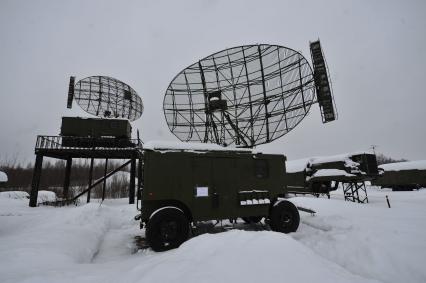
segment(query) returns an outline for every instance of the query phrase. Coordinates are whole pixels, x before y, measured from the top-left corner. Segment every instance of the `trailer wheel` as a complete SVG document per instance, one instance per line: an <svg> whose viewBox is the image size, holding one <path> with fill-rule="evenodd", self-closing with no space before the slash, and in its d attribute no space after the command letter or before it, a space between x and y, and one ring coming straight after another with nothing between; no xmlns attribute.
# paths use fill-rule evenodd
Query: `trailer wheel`
<svg viewBox="0 0 426 283"><path fill-rule="evenodd" d="M295 232L299 226L300 218L298 210L296 206L292 203L284 200L277 203L271 208L270 219L270 226L273 231L285 233Z"/></svg>
<svg viewBox="0 0 426 283"><path fill-rule="evenodd" d="M188 239L189 231L189 222L182 210L176 207L164 207L153 213L146 226L146 237L148 242L153 250L158 252L173 249L178 247Z"/></svg>
<svg viewBox="0 0 426 283"><path fill-rule="evenodd" d="M264 217L260 216L250 216L248 217L242 217L243 221L247 224L252 224L259 223L262 219Z"/></svg>

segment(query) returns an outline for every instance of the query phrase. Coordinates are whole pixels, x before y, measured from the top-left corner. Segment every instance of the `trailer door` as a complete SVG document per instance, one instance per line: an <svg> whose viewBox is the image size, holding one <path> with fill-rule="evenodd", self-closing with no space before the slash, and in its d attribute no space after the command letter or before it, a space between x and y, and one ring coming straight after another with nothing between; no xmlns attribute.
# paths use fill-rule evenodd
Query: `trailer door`
<svg viewBox="0 0 426 283"><path fill-rule="evenodd" d="M233 158L213 157L194 157L192 161L193 167L194 198L193 199L194 218L198 218L197 216L205 220L208 219L222 219L227 218L234 213L236 197L235 188L235 161Z"/></svg>
<svg viewBox="0 0 426 283"><path fill-rule="evenodd" d="M209 215L211 214L212 200L211 168L211 162L210 158L202 157L192 157L192 181L193 187L192 210L193 217L195 221L200 220L205 220L209 219Z"/></svg>

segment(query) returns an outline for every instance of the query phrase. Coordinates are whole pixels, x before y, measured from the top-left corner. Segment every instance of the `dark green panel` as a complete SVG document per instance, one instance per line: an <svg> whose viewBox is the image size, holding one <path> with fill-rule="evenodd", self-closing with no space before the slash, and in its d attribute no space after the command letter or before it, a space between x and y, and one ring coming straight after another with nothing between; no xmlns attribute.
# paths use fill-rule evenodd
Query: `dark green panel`
<svg viewBox="0 0 426 283"><path fill-rule="evenodd" d="M190 212L194 221L214 219L224 219L244 216L267 215L270 204L260 202L247 205L241 205L241 191L245 192L244 197L254 199L258 198L262 200L266 198L272 200L285 194L285 157L281 155L270 155L229 152L207 152L199 153L195 152L173 151L162 152L147 150L145 154L143 201L142 206L142 219L147 220L152 212L161 206L174 205L180 205ZM256 163L260 160L267 165L267 176L256 175Z"/></svg>
<svg viewBox="0 0 426 283"><path fill-rule="evenodd" d="M89 137L108 137L131 138L131 126L129 121L124 119L110 119L92 118L70 117L62 117L61 136Z"/></svg>

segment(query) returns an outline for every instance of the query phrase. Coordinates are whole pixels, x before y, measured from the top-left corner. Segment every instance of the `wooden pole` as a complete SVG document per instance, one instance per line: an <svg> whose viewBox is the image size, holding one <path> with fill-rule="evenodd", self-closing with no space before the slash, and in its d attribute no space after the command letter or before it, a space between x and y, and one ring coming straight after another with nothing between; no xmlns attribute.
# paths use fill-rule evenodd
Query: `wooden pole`
<svg viewBox="0 0 426 283"><path fill-rule="evenodd" d="M386 195L386 199L388 207L389 208L391 208L390 202L388 196L389 195Z"/></svg>

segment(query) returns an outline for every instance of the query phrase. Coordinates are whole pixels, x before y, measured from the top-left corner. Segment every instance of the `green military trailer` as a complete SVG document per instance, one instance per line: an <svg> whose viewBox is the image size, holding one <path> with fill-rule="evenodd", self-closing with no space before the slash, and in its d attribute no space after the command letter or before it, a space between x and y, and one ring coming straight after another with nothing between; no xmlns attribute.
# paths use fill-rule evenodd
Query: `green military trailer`
<svg viewBox="0 0 426 283"><path fill-rule="evenodd" d="M131 132L132 128L128 119L87 118L77 117L62 117L62 122L60 135L62 136L62 146L71 147L113 147L111 146L121 147L132 146L129 142L131 138Z"/></svg>
<svg viewBox="0 0 426 283"><path fill-rule="evenodd" d="M337 189L339 183L348 183L370 181L378 176L378 168L375 154L367 153L351 153L325 157L317 157L287 162L287 172L286 172L288 192L298 194L313 194L317 196L321 194L325 194L329 196L330 191Z"/></svg>
<svg viewBox="0 0 426 283"><path fill-rule="evenodd" d="M146 143L144 147L143 186L141 193L141 227L146 226L146 238L152 248L157 251L162 251L177 247L189 237L190 226L195 227L198 221L245 218L246 220L256 222L265 217L272 230L286 233L296 231L299 224L299 214L297 208L290 202L282 199L286 195L285 163L286 157L282 155L254 153L250 150L224 148L217 145L195 144L182 144Z"/></svg>
<svg viewBox="0 0 426 283"><path fill-rule="evenodd" d="M418 189L422 187L426 187L426 160L420 160L416 161L403 162L384 164L379 166L379 170L382 172L378 178L372 181L372 185L376 186L380 186L382 188L390 188L394 191L405 191L409 190Z"/></svg>

